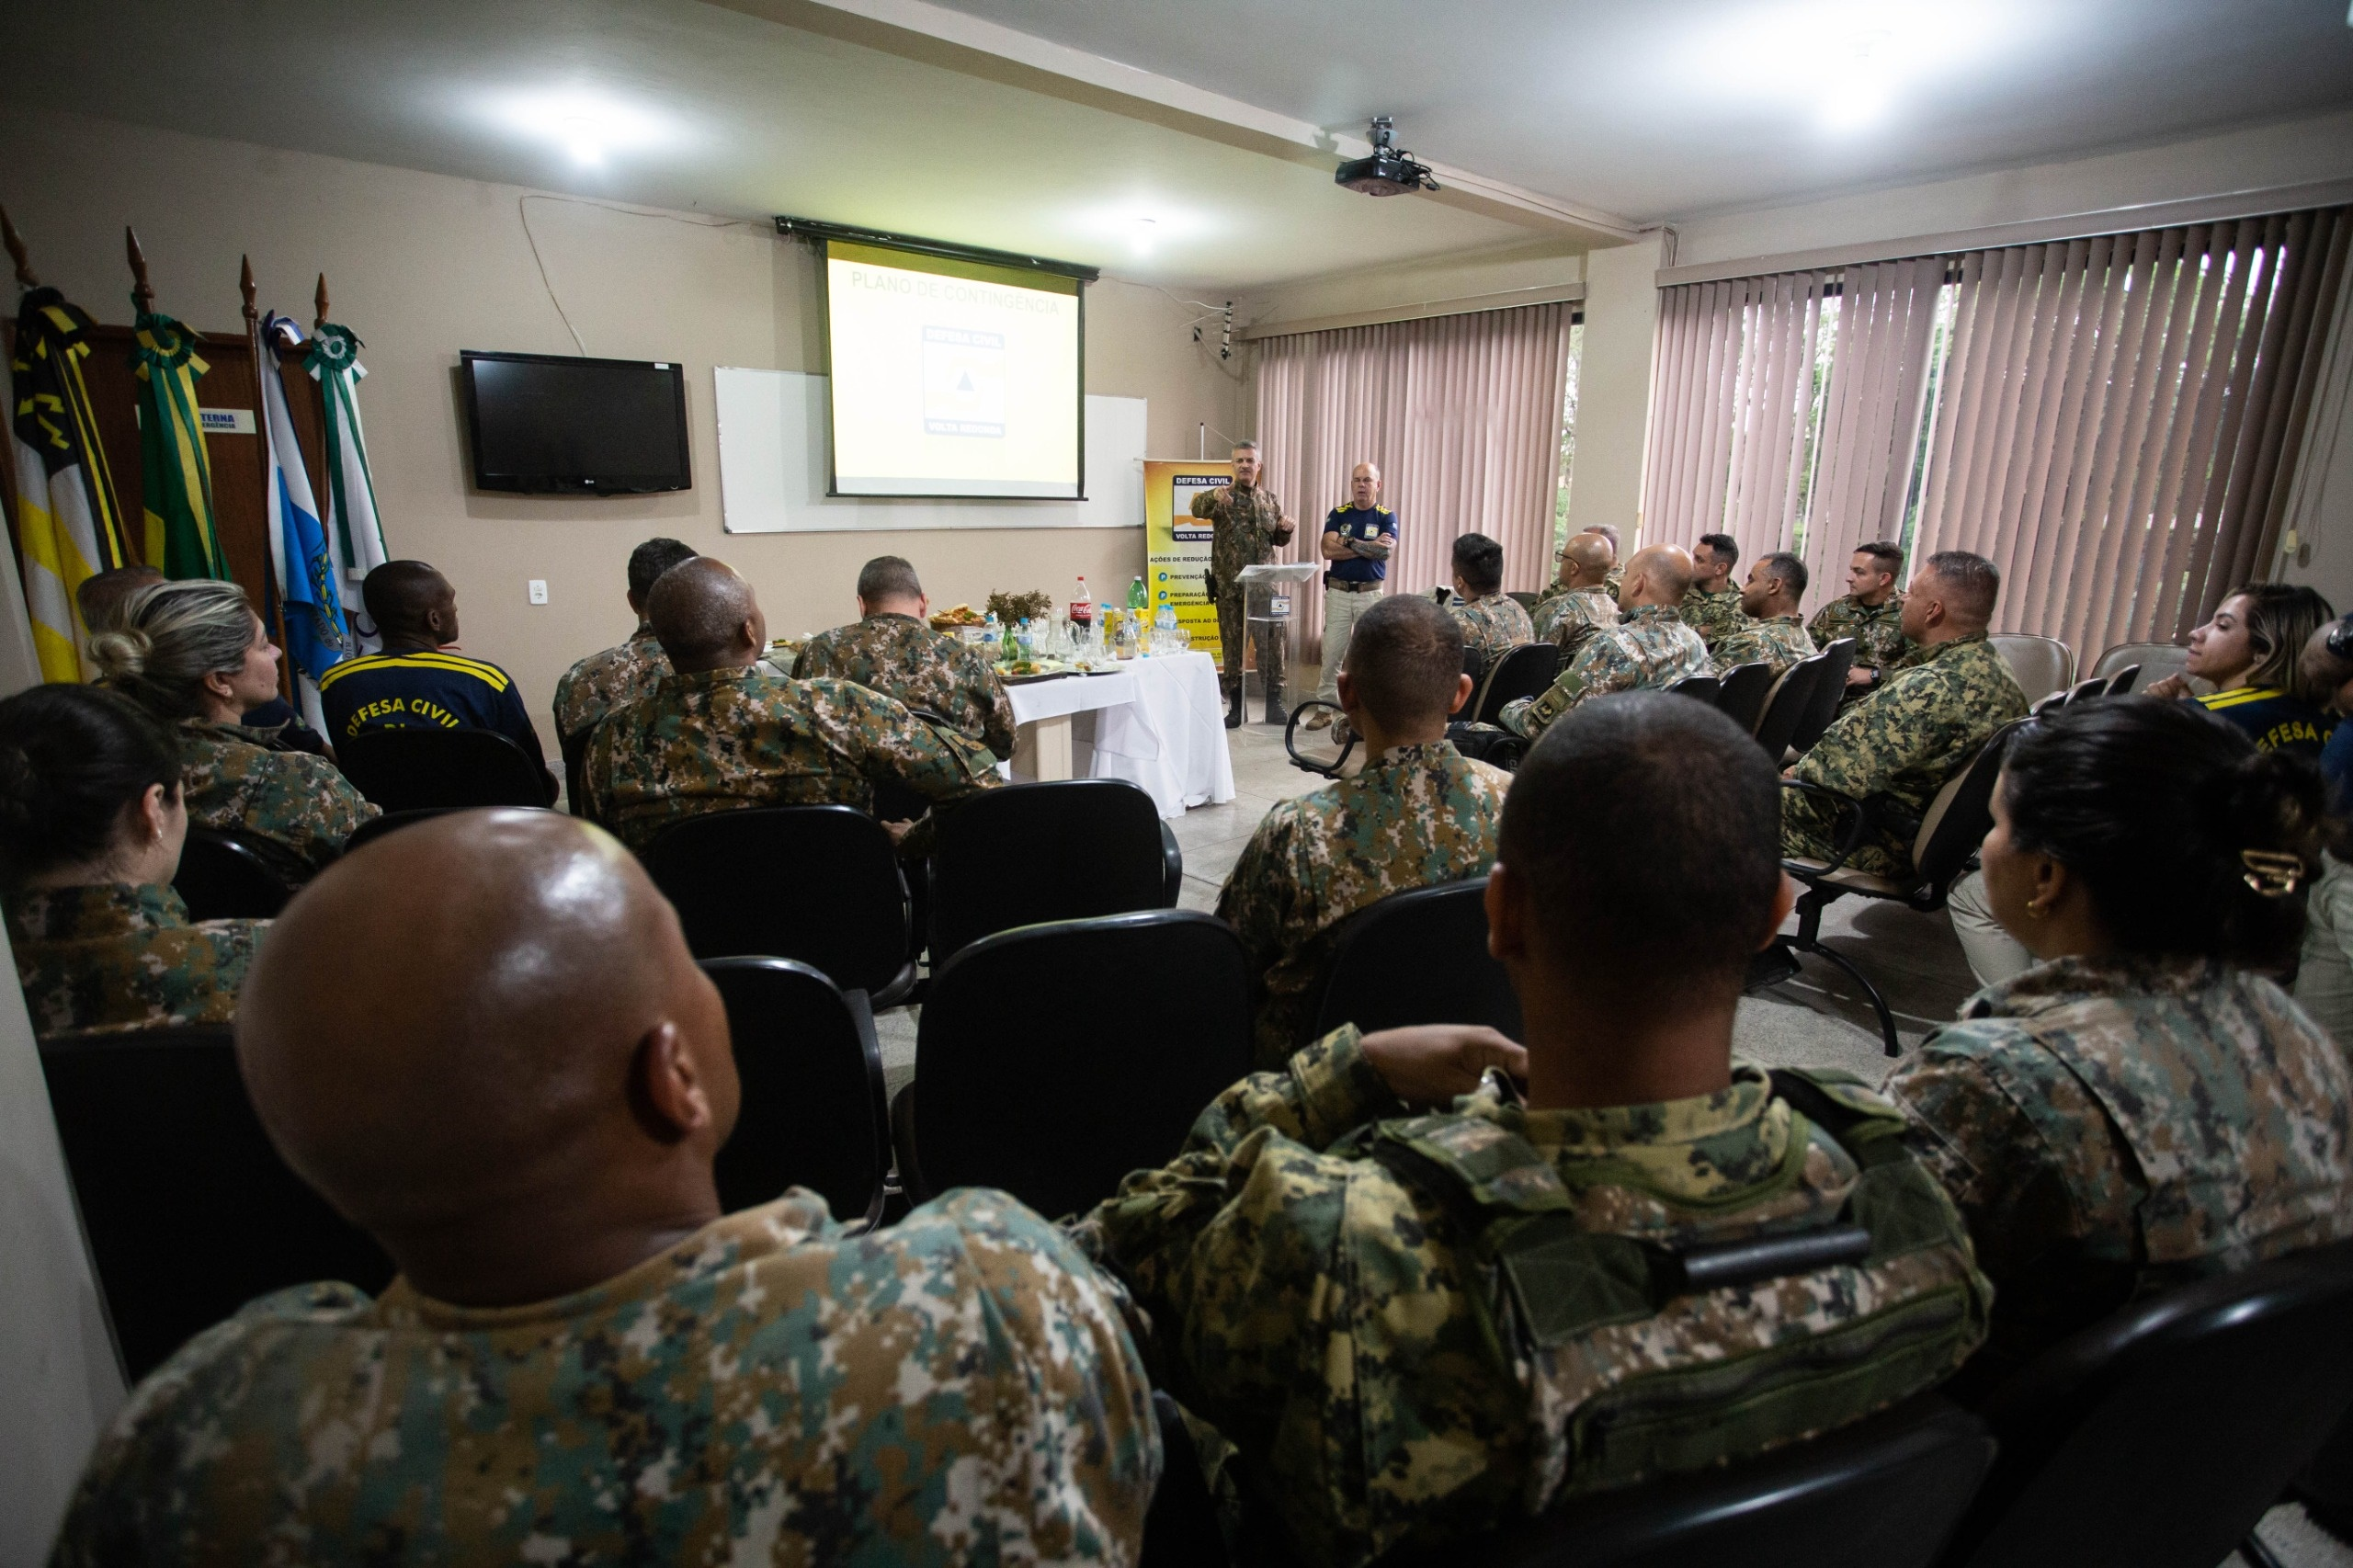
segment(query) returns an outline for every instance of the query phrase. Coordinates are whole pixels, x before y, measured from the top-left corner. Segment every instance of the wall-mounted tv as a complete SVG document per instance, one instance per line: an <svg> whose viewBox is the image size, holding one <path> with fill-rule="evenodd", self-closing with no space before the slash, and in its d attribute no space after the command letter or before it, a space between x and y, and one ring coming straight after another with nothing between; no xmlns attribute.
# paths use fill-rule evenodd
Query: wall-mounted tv
<svg viewBox="0 0 2353 1568"><path fill-rule="evenodd" d="M475 486L483 490L529 494L617 494L686 490L691 484L683 369L679 364L540 355L463 351L460 356Z"/></svg>

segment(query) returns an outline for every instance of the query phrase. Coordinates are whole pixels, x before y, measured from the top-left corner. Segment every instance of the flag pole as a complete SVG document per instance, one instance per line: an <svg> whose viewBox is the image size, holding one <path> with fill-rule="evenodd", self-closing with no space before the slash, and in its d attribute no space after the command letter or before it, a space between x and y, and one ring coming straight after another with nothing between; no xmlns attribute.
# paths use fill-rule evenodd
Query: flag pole
<svg viewBox="0 0 2353 1568"><path fill-rule="evenodd" d="M30 268L27 244L10 219L4 206L0 206L0 243L4 243L7 254L13 262L16 279L21 290L28 290L40 287L40 280Z"/></svg>
<svg viewBox="0 0 2353 1568"><path fill-rule="evenodd" d="M266 537L276 518L275 496L271 494L272 480L267 394L262 378L274 365L274 357L261 335L256 301L257 288L248 255L241 256L240 290L243 313L253 368L256 429L256 460L261 481L262 516ZM276 591L266 593L265 619L281 649L287 642L283 606ZM281 698L291 703L294 694L290 660L279 660L278 679ZM282 542L273 538L264 538L266 559L274 562L282 549ZM275 572L267 580L274 585Z"/></svg>
<svg viewBox="0 0 2353 1568"><path fill-rule="evenodd" d="M125 230L127 259L134 278L133 300L137 311L142 313L153 313L153 296L147 263L134 230L127 225Z"/></svg>
<svg viewBox="0 0 2353 1568"><path fill-rule="evenodd" d="M325 277L323 271L318 275L314 299L316 313L313 325L314 332L326 325L329 308L329 299Z"/></svg>

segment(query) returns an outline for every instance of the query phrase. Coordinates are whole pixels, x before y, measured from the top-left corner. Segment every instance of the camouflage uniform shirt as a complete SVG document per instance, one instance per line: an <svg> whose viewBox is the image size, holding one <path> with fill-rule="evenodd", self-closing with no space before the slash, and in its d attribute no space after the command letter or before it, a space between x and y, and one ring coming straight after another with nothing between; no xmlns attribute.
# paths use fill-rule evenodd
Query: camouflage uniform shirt
<svg viewBox="0 0 2353 1568"><path fill-rule="evenodd" d="M1534 640L1553 642L1566 651L1574 652L1592 631L1616 626L1620 619L1619 607L1604 587L1595 586L1558 592L1540 601L1531 621Z"/></svg>
<svg viewBox="0 0 2353 1568"><path fill-rule="evenodd" d="M180 895L167 885L102 884L20 892L6 900L9 935L33 1028L41 1036L229 1023L257 941L269 922L251 920L191 921Z"/></svg>
<svg viewBox="0 0 2353 1568"><path fill-rule="evenodd" d="M1687 591L1677 611L1685 622L1699 633L1711 651L1719 639L1738 627L1746 618L1743 610L1741 591L1733 586L1711 592L1694 586Z"/></svg>
<svg viewBox="0 0 2353 1568"><path fill-rule="evenodd" d="M898 699L903 704L938 713L961 733L986 746L1001 759L1013 756L1015 722L1008 696L998 675L993 652L984 645L966 643L902 614L881 614L815 635L799 653L790 671L794 678L833 677L854 682Z"/></svg>
<svg viewBox="0 0 2353 1568"><path fill-rule="evenodd" d="M1999 725L2025 715L2027 701L2006 663L1982 633L1924 647L1906 668L1888 678L1881 689L1840 715L1794 767L1793 777L1858 800L1881 795L1916 820L1952 772L1967 764ZM1782 794L1783 856L1825 861L1835 857L1838 810L1824 798L1784 788ZM1846 862L1862 871L1898 878L1910 870L1912 833L1890 827L1859 844Z"/></svg>
<svg viewBox="0 0 2353 1568"><path fill-rule="evenodd" d="M2353 1234L2353 1074L2329 1037L2269 980L2202 960L2062 959L1980 993L1892 1074L1886 1087L1915 1123L1914 1143L1965 1216L1983 1267L1997 1285L1990 1371L2005 1370L2145 1291Z"/></svg>
<svg viewBox="0 0 2353 1568"><path fill-rule="evenodd" d="M375 1301L345 1284L307 1285L264 1298L193 1340L141 1385L92 1456L64 1524L53 1564L268 1562L1131 1564L1161 1460L1144 1372L1121 1321L1119 1295L1051 1228L1001 1193L968 1188L923 1207L890 1231L853 1237L805 1192L721 1219L665 1252L590 1289L552 1301L479 1310L434 1302L398 1278Z"/></svg>
<svg viewBox="0 0 2353 1568"><path fill-rule="evenodd" d="M1643 606L1623 612L1619 625L1591 633L1549 690L1533 699L1519 699L1506 704L1499 716L1502 726L1532 740L1576 705L1597 697L1627 690L1665 687L1691 676L1711 676L1715 669L1700 639L1670 607Z"/></svg>
<svg viewBox="0 0 2353 1568"><path fill-rule="evenodd" d="M1500 591L1476 599L1450 598L1445 607L1461 630L1466 646L1481 653L1483 667L1491 667L1514 647L1536 641L1531 619L1526 608Z"/></svg>
<svg viewBox="0 0 2353 1568"><path fill-rule="evenodd" d="M1447 740L1392 748L1352 778L1276 805L1262 821L1222 886L1216 913L1239 933L1257 980L1256 1058L1261 1067L1279 1067L1305 1040L1331 957L1335 929L1347 915L1392 892L1482 875L1491 869L1508 775L1486 764L1465 759Z"/></svg>
<svg viewBox="0 0 2353 1568"><path fill-rule="evenodd" d="M1767 664L1777 676L1798 662L1818 652L1799 617L1793 614L1762 619L1743 616L1739 623L1711 644L1711 655L1719 671L1726 673L1744 665L1761 662Z"/></svg>
<svg viewBox="0 0 2353 1568"><path fill-rule="evenodd" d="M286 747L276 731L190 720L179 727L184 762L183 789L190 823L249 839L288 882L302 882L339 856L347 838L362 824L382 814L325 758Z"/></svg>
<svg viewBox="0 0 2353 1568"><path fill-rule="evenodd" d="M1372 1154L1381 1119L1403 1114L1348 1026L1295 1054L1284 1072L1256 1074L1229 1089L1199 1118L1184 1150L1165 1169L1136 1173L1074 1229L1082 1245L1126 1278L1153 1324L1165 1386L1232 1442L1253 1491L1269 1502L1308 1562L1341 1568L1506 1523L1549 1499L1532 1473L1541 1445L1526 1392L1485 1330L1458 1221L1445 1205ZM1761 1069L1735 1064L1732 1085L1717 1094L1660 1104L1577 1110L1527 1110L1486 1090L1425 1121L1476 1138L1498 1128L1521 1137L1559 1173L1582 1231L1664 1242L1689 1238L1695 1227L1803 1224L1806 1213L1836 1212L1859 1169L1847 1151L1773 1093ZM1761 1306L1735 1324L1687 1316L1620 1323L1607 1354L1656 1366L1671 1354L1737 1358L1766 1321L1783 1337L1836 1324L1774 1316ZM1976 1297L1981 1337L1984 1290L1955 1239L1922 1260ZM1734 1456L1729 1435L1715 1453L1688 1455L1695 1466ZM1573 1462L1553 1493L1586 1489Z"/></svg>
<svg viewBox="0 0 2353 1568"><path fill-rule="evenodd" d="M589 729L611 710L632 703L650 694L658 682L671 673L669 662L650 627L642 626L626 642L587 656L575 663L557 683L552 710L559 735L568 739Z"/></svg>
<svg viewBox="0 0 2353 1568"><path fill-rule="evenodd" d="M1893 593L1885 602L1873 608L1862 605L1849 594L1821 607L1807 627L1816 647L1827 647L1830 642L1846 637L1855 640L1854 666L1892 671L1915 645L1909 644L1901 628L1901 614L1906 596L1901 591Z"/></svg>
<svg viewBox="0 0 2353 1568"><path fill-rule="evenodd" d="M992 754L957 733L926 724L895 699L847 681L777 679L746 666L666 676L647 699L610 715L595 731L583 768L593 817L639 851L677 821L713 811L798 804L841 803L871 812L878 785L897 783L936 803L953 801L999 784ZM919 855L923 847L912 833L902 850Z"/></svg>
<svg viewBox="0 0 2353 1568"><path fill-rule="evenodd" d="M1261 484L1245 489L1230 484L1195 493L1190 505L1191 516L1213 522L1211 570L1216 577L1220 595L1239 594L1239 575L1245 567L1267 562L1277 546L1275 537L1283 513L1279 498Z"/></svg>
<svg viewBox="0 0 2353 1568"><path fill-rule="evenodd" d="M1624 569L1623 564L1614 564L1605 574L1602 586L1613 604L1619 604L1622 609L1622 586Z"/></svg>

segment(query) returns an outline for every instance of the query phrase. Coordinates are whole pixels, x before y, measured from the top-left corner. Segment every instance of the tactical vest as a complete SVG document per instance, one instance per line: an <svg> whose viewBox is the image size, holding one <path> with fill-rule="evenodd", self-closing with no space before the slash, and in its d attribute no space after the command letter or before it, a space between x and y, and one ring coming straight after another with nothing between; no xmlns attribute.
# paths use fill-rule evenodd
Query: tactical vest
<svg viewBox="0 0 2353 1568"><path fill-rule="evenodd" d="M1974 1272L1963 1223L1934 1179L1903 1150L1901 1113L1860 1086L1776 1071L1775 1090L1794 1110L1788 1155L1774 1175L1654 1239L1585 1229L1574 1210L1600 1187L1693 1209L1649 1187L1631 1165L1602 1161L1569 1178L1523 1138L1485 1120L1443 1115L1382 1124L1368 1153L1456 1217L1465 1278L1494 1359L1527 1392L1532 1448L1525 1506L1536 1515L1560 1498L1696 1470L1839 1426L1933 1385L1950 1374L1984 1337L1991 1290ZM1826 1183L1806 1169L1815 1128L1846 1150L1861 1171Z"/></svg>

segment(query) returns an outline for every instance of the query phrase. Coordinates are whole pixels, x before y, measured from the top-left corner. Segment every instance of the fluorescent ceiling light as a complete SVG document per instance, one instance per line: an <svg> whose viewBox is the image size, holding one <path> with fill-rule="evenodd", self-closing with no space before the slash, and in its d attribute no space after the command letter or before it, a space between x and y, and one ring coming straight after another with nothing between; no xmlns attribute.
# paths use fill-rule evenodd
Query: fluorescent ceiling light
<svg viewBox="0 0 2353 1568"><path fill-rule="evenodd" d="M1850 131L1879 121L1893 109L1989 70L2054 23L2027 9L2021 0L1982 0L1964 8L1918 0L1782 0L1748 7L1736 23L1693 30L1677 51L1678 69L1728 103L1746 103L1808 119L1827 131Z"/></svg>
<svg viewBox="0 0 2353 1568"><path fill-rule="evenodd" d="M562 150L576 164L585 167L602 166L612 155L645 152L678 144L688 139L684 128L675 119L591 88L570 88L511 91L493 95L478 108L481 115L508 132Z"/></svg>
<svg viewBox="0 0 2353 1568"><path fill-rule="evenodd" d="M1138 256L1148 255L1169 243L1184 244L1214 233L1219 226L1207 214L1152 198L1140 198L1081 210L1067 220L1070 229L1100 241L1124 244Z"/></svg>

